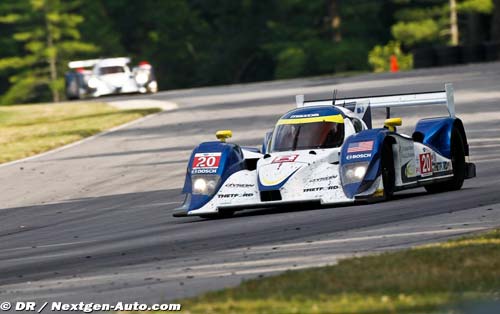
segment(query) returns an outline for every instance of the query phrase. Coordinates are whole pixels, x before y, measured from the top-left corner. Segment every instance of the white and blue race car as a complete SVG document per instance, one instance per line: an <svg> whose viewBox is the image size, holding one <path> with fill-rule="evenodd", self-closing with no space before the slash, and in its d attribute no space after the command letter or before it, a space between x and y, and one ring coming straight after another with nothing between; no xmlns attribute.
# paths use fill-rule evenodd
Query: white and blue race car
<svg viewBox="0 0 500 314"><path fill-rule="evenodd" d="M305 101L303 95L296 96L297 108L288 112L279 119L274 129L265 136L262 150L247 148L225 141L233 134L228 130L216 132L219 141L203 142L194 149L189 160L183 192L187 196L182 206L174 211L173 216L226 217L239 210L303 203L329 205L390 199L395 191L424 186L429 193L461 189L464 179L476 177L475 164L468 162L469 148L463 124L455 115L452 84L446 84L444 91L426 93L310 101ZM449 116L424 119L418 121L412 136L397 133L396 128L402 124L401 118L390 118L390 107L426 105L447 105ZM371 108L385 107L388 115L383 128L371 128Z"/></svg>
<svg viewBox="0 0 500 314"><path fill-rule="evenodd" d="M72 70L65 74L65 87L67 99L79 99L91 97L97 97L109 95L133 93L156 93L158 90L158 85L154 73L153 67L148 62L143 61L137 66L132 69L129 68L130 58L123 57L111 58L74 61L69 62L68 67Z"/></svg>

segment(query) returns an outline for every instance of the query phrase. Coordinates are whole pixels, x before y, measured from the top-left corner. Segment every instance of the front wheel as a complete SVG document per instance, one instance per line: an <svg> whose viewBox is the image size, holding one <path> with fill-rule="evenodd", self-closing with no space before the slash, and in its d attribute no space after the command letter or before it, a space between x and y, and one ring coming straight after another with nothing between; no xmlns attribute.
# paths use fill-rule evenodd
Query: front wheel
<svg viewBox="0 0 500 314"><path fill-rule="evenodd" d="M384 144L382 152L382 160L381 169L384 189L384 193L383 198L386 200L390 200L392 197L394 192L395 182L394 184L395 179L395 175L394 160L393 155L392 146L390 142L386 141Z"/></svg>
<svg viewBox="0 0 500 314"><path fill-rule="evenodd" d="M451 157L453 172L453 177L449 180L443 182L426 185L425 188L429 193L434 193L458 190L462 187L465 177L466 164L465 159L465 150L462 137L459 131L455 127L452 132L451 141Z"/></svg>

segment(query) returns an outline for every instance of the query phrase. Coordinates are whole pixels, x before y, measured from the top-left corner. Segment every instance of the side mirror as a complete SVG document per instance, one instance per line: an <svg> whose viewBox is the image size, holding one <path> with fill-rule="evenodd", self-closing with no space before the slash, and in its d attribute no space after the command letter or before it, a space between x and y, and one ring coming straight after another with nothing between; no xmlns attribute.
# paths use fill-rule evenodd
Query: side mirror
<svg viewBox="0 0 500 314"><path fill-rule="evenodd" d="M226 139L232 137L232 131L230 130L220 130L216 132L216 138L220 140L222 142L226 142Z"/></svg>
<svg viewBox="0 0 500 314"><path fill-rule="evenodd" d="M402 119L400 118L389 118L384 121L384 125L389 131L394 132L396 131L396 126L401 126L402 124Z"/></svg>

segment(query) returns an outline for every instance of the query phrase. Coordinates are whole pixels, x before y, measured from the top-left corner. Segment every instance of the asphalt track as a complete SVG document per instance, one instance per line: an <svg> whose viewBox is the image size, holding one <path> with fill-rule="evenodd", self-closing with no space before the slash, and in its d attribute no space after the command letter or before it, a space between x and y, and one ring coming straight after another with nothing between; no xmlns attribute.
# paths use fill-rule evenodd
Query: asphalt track
<svg viewBox="0 0 500 314"><path fill-rule="evenodd" d="M288 269L330 264L343 257L396 249L439 240L500 225L500 63L485 64L415 71L397 74L366 75L348 78L327 77L255 84L162 92L152 96L130 96L131 99L151 99L175 102L180 106L177 110L161 113L80 144L26 161L0 167L0 301L17 301L113 302L120 301L160 302L237 284L243 279L267 275ZM471 147L472 160L477 164L478 178L467 181L461 191L430 195L422 189L398 193L394 201L375 204L306 210L302 208L270 209L241 212L231 219L207 220L196 218L174 219L170 213L181 201L180 190L190 150L199 142L213 139L216 129L233 129L235 143L259 146L263 135L281 114L294 107L294 95L303 93L317 97L329 96L334 88L340 89L339 97L442 89L445 82L455 83L457 115L463 119ZM445 115L445 108L413 108L394 112L404 117L403 124L411 125L420 116Z"/></svg>

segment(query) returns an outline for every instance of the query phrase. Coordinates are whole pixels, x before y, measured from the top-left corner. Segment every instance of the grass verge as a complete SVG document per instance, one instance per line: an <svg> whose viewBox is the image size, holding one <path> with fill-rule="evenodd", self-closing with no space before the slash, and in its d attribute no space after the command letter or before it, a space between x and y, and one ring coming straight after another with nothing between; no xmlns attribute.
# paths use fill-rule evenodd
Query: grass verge
<svg viewBox="0 0 500 314"><path fill-rule="evenodd" d="M20 105L0 107L0 164L27 157L71 143L119 125L158 111L160 109L119 110L103 103L68 103L62 104Z"/></svg>
<svg viewBox="0 0 500 314"><path fill-rule="evenodd" d="M460 313L460 311L443 311L444 308L464 301L488 299L498 299L500 291L500 229L488 233L396 252L385 253L378 255L346 259L333 266L286 272L272 277L247 281L235 288L208 293L199 297L174 301L182 304L183 313L236 313L240 314L277 313L431 313L437 310L449 313Z"/></svg>

